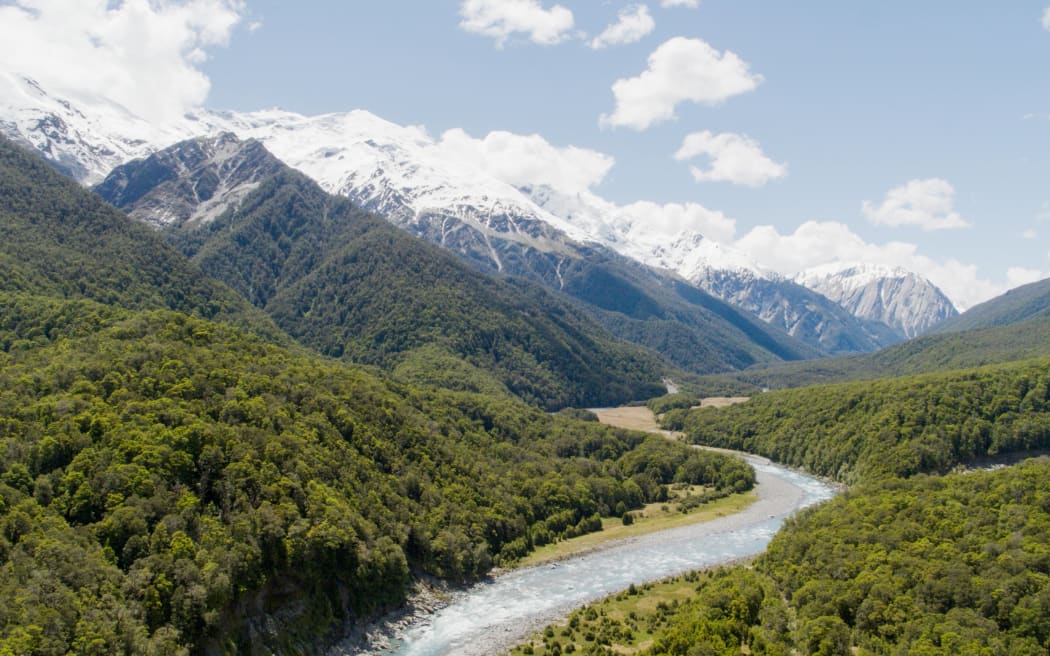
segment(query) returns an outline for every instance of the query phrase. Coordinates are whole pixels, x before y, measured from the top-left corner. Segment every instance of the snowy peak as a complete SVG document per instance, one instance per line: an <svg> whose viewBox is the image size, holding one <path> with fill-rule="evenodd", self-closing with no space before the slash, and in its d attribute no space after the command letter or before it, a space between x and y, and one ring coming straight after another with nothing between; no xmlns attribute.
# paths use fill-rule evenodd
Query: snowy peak
<svg viewBox="0 0 1050 656"><path fill-rule="evenodd" d="M209 222L231 207L236 207L261 181L279 171L283 165L256 140L240 141L234 133L224 132L216 136L199 138L182 142L144 158L119 166L95 189L106 200L128 212L130 216L156 228L175 227Z"/></svg>
<svg viewBox="0 0 1050 656"><path fill-rule="evenodd" d="M930 281L919 275L901 268L876 265L849 265L833 264L809 269L797 275L795 281L823 295L844 307L858 317L887 324L909 339L921 335L938 323L958 314L952 302Z"/></svg>
<svg viewBox="0 0 1050 656"><path fill-rule="evenodd" d="M31 78L0 72L0 132L14 141L31 147L43 154L54 167L80 182L87 184L99 182L116 166L132 159L146 156L158 147L172 143L188 136L179 129L156 126L134 115L122 106L100 98L87 105L82 101L74 103L67 99L47 92Z"/></svg>

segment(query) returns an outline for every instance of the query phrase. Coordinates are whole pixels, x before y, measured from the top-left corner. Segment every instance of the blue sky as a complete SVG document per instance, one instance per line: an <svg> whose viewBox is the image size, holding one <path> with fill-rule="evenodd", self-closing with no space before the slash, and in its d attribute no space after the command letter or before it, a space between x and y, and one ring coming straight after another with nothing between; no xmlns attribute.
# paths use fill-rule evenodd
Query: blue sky
<svg viewBox="0 0 1050 656"><path fill-rule="evenodd" d="M846 257L907 266L929 276L964 307L1023 282L1050 275L1050 83L1050 19L1044 20L1050 0L882 2L717 0L625 2L594 0L302 0L126 0L75 0L103 10L138 3L142 12L174 7L228 20L220 34L187 40L172 56L210 81L210 93L184 96L218 109L254 110L275 106L308 114L365 109L396 123L423 125L434 138L455 127L480 140L493 130L540 137L557 149L573 146L602 154L613 164L593 175L586 188L613 202L693 203L734 221L734 232L721 238L781 272L820 262L811 249L838 250ZM596 50L594 39L624 16L638 29L625 29ZM0 1L26 11L71 0ZM618 80L632 93L633 104L613 93ZM180 24L202 33L206 28L183 16Z"/></svg>

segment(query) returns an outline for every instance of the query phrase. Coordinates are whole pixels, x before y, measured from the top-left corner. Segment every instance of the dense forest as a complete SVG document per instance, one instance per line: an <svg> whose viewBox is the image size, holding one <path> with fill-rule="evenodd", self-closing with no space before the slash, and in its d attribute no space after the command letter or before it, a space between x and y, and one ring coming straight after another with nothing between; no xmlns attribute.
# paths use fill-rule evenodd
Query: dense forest
<svg viewBox="0 0 1050 656"><path fill-rule="evenodd" d="M211 279L143 225L132 222L121 213L61 175L36 156L0 137L0 223L3 227L3 237L0 241L0 291L20 291L62 298L88 298L104 304L136 309L165 308L211 319L231 322L278 341L290 342L269 318L227 287Z"/></svg>
<svg viewBox="0 0 1050 656"><path fill-rule="evenodd" d="M664 498L673 483L704 485L726 492L751 488L755 474L742 462L639 434L543 412L509 393L515 386L445 346L466 323L452 323L448 334L418 336L420 358L399 361L393 375L321 355L293 341L265 314L139 225L6 141L0 140L0 217L6 232L0 247L0 599L0 654L181 654L208 651L314 651L349 625L402 601L411 581L424 575L465 582L516 560L538 546L602 528L601 519ZM591 357L589 337L573 334L574 319L525 317L522 350L489 350L502 359L530 352L535 368L576 366L538 358ZM510 283L466 282L499 290L509 315L536 307L526 293L516 306ZM424 325L440 308L409 305L396 316ZM537 405L557 405L574 398L569 384L549 397L519 395ZM454 292L434 297L453 318L463 296ZM472 314L497 342L505 326ZM538 372L509 363L501 370L527 380ZM404 263L379 259L367 263L388 272ZM376 257L382 238L354 257ZM462 373L460 389L442 389Z"/></svg>
<svg viewBox="0 0 1050 656"><path fill-rule="evenodd" d="M166 311L127 312L89 302L4 295L0 306L20 308L15 318L5 313L0 352L0 595L14 601L0 612L0 643L12 653L135 653L221 643L243 646L271 638L242 630L253 603L274 611L294 596L299 612L284 629L319 629L399 600L413 571L453 579L471 579L544 543L594 530L620 503L631 509L664 496L673 481L744 490L754 482L747 465L654 438L544 414L510 398L406 388L334 362L275 346L234 328Z"/></svg>
<svg viewBox="0 0 1050 656"><path fill-rule="evenodd" d="M861 484L828 503L790 520L755 564L686 575L675 580L631 588L618 595L574 612L563 625L554 626L513 653L544 655L571 653L606 655L632 652L649 656L711 656L815 654L834 656L855 654L974 655L1046 655L1050 642L1050 462L1042 458L1004 469L936 477L926 475Z"/></svg>
<svg viewBox="0 0 1050 656"><path fill-rule="evenodd" d="M975 458L1050 447L1050 360L1039 359L953 372L776 391L758 395L745 404L722 409L672 410L663 416L664 427L683 430L692 442L753 452L848 483L880 476L907 476L922 472L943 472Z"/></svg>

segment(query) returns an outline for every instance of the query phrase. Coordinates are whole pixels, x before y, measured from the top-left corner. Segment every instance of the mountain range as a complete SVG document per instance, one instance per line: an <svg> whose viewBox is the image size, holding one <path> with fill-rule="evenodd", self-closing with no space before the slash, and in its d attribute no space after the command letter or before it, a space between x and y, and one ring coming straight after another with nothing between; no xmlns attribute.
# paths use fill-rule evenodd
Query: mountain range
<svg viewBox="0 0 1050 656"><path fill-rule="evenodd" d="M398 126L362 110L311 117L279 110L243 113L196 110L177 124L155 125L103 101L80 105L52 95L30 79L4 75L0 80L0 132L35 148L62 171L85 184L100 183L116 166L198 136L231 133L242 139L257 139L280 160L315 180L324 190L345 197L402 228L454 252L482 270L524 277L578 298L594 308L595 318L616 335L655 348L690 370L705 369L687 357L710 323L682 316L696 314L696 304L676 292L656 302L660 312L633 314L593 296L593 278L611 275L648 300L684 283L740 308L810 347L810 352L793 345L727 359L726 365L735 368L764 360L871 351L921 333L956 311L948 298L929 282L910 272L849 265L832 270L807 271L790 281L697 232L687 230L665 243L647 236L645 218L632 207L618 208L588 192L569 196L547 187L516 187L446 153L422 128ZM211 199L192 209L202 217L236 199L226 187L211 189L206 181L201 190ZM676 322L679 339L670 340L664 329L654 329L653 320ZM734 316L739 331L754 332L755 328ZM684 339L691 345L676 349L660 347ZM251 187L247 178L236 182L241 195ZM161 223L172 220L152 211L150 220Z"/></svg>

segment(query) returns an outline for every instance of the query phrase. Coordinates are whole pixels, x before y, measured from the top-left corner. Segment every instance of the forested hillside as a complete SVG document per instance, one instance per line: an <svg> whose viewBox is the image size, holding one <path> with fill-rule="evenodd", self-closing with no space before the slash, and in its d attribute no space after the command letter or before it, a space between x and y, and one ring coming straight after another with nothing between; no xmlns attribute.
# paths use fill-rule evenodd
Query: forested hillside
<svg viewBox="0 0 1050 656"><path fill-rule="evenodd" d="M1050 447L1050 361L1046 358L953 372L770 392L758 395L746 403L723 409L673 410L663 417L667 427L683 428L691 442L760 453L780 462L849 483L884 476L908 476L921 472L942 472L978 457Z"/></svg>
<svg viewBox="0 0 1050 656"><path fill-rule="evenodd" d="M41 159L0 136L0 225L4 226L0 246L0 291L22 291L64 298L85 298L129 308L165 308L212 319L233 322L276 340L286 339L267 317L226 287L213 281L144 226L135 223L44 163Z"/></svg>
<svg viewBox="0 0 1050 656"><path fill-rule="evenodd" d="M1006 469L940 477L923 476L862 485L819 507L789 521L751 568L741 566L705 573L692 573L671 582L642 586L573 613L564 626L549 628L542 637L513 653L544 655L567 653L596 654L634 653L652 656L819 654L829 656L859 654L960 655L1046 655L1050 631L1050 460L1040 459Z"/></svg>
<svg viewBox="0 0 1050 656"><path fill-rule="evenodd" d="M206 272L237 290L298 341L327 355L382 367L409 381L476 391L508 391L541 407L610 405L660 394L662 374L672 366L654 353L618 340L572 305L532 283L499 280L474 269L440 248L408 235L384 220L354 207L347 199L329 195L310 179L280 163L256 142L239 142L228 134L223 147L239 149L245 164L263 171L253 190L213 221L174 222L162 233ZM123 166L98 189L118 201L131 199L130 207L147 222L152 213L188 213L189 193L174 193L172 189L195 189L215 176L208 166L200 166L199 179L180 180L180 171L161 167L162 155L172 159L191 145L208 149L210 141L179 144L152 159ZM135 195L114 193L132 188ZM124 187L108 182L122 180Z"/></svg>
<svg viewBox="0 0 1050 656"><path fill-rule="evenodd" d="M1010 290L1004 294L974 307L964 313L937 326L933 332L951 332L1016 324L1033 318L1050 317L1050 279L1045 279L1040 281L1021 286Z"/></svg>
<svg viewBox="0 0 1050 656"><path fill-rule="evenodd" d="M819 384L854 381L947 371L1015 361L1050 355L1050 318L1037 317L1016 324L927 335L869 354L755 366L734 374L699 378L688 383L699 389L736 389L756 391L760 388L780 389Z"/></svg>
<svg viewBox="0 0 1050 656"><path fill-rule="evenodd" d="M16 320L4 314L0 376L0 592L7 601L0 613L0 650L15 653L133 653L217 644L290 649L298 630L321 631L399 600L413 571L454 579L471 579L550 540L596 530L619 503L632 507L660 498L662 486L676 481L748 488L754 475L743 463L697 454L657 438L552 417L513 400L462 393L411 390L317 357L297 354L230 327L166 311L128 312L85 301L70 302L4 293L2 306L19 308ZM260 609L279 614L261 624Z"/></svg>
<svg viewBox="0 0 1050 656"><path fill-rule="evenodd" d="M404 383L421 376L402 360L399 382L296 346L269 318L138 225L5 141L0 144L0 357L0 603L0 654L108 654L313 651L373 613L400 602L414 577L429 575L453 581L471 580L548 542L600 529L602 517L666 497L669 483L704 484L724 491L748 489L755 481L748 465L724 456L698 453L660 439L547 414L505 393L513 385L472 373L494 393L486 394ZM421 267L410 245L378 256L384 236L339 255L362 260L382 273L344 286L365 295L369 311L387 310L391 330L374 344L405 338L398 321L436 322L447 332L419 335L422 353L452 367L448 376L481 368L440 347L460 329L472 339L491 331L493 357L508 359L534 353L533 368L505 364L523 390L544 385L545 356L592 357L596 343L571 331L572 321L528 315L529 299L515 305L508 284L469 280L444 290L427 267L451 267L440 259ZM485 313L456 315L456 308L476 287L503 304L497 311L523 314L524 337L502 350L514 331ZM289 247L282 230L294 230L300 196L276 193L289 213L266 214L278 227L259 243L258 265ZM538 404L605 394L609 387L572 394L589 380L585 372L546 397L521 395ZM431 302L404 306L365 285L405 286L409 278ZM333 204L334 220L362 218L344 205ZM270 278L248 266L251 285ZM356 225L366 235L377 220L366 217ZM330 319L339 307L315 311ZM441 309L455 320L440 324Z"/></svg>

